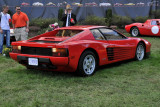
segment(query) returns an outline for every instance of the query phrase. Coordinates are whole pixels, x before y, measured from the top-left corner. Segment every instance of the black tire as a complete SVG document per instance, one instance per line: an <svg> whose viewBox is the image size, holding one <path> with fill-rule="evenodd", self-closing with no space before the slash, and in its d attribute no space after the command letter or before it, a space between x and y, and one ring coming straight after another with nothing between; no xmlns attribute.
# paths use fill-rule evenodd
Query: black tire
<svg viewBox="0 0 160 107"><path fill-rule="evenodd" d="M94 74L96 70L97 66L97 59L95 54L91 51L87 50L88 51L83 52L79 60L77 71L77 74L80 76L90 76ZM89 61L88 58L91 58L92 60L93 61ZM90 68L90 66L92 66L93 65L93 67L91 67L91 69ZM85 65L87 67L85 70ZM90 70L90 73L88 70L89 68Z"/></svg>
<svg viewBox="0 0 160 107"><path fill-rule="evenodd" d="M139 30L137 27L132 27L130 32L131 34L131 36L136 37L140 35Z"/></svg>
<svg viewBox="0 0 160 107"><path fill-rule="evenodd" d="M141 42L139 43L138 44L136 50L135 56L136 60L140 61L144 59L145 57L145 47L143 43ZM141 52L139 49L137 48L141 48Z"/></svg>

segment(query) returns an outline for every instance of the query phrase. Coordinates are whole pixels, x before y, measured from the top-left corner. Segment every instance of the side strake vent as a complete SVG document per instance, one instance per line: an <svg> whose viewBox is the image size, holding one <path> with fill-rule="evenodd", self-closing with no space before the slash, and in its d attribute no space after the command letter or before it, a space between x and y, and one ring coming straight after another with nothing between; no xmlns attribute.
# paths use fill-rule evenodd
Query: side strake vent
<svg viewBox="0 0 160 107"><path fill-rule="evenodd" d="M108 61L119 60L124 60L132 58L133 50L132 48L128 47L113 47L115 48L111 47L113 48L109 48L105 49L107 50Z"/></svg>
<svg viewBox="0 0 160 107"><path fill-rule="evenodd" d="M108 61L110 61L114 60L114 48L107 48Z"/></svg>

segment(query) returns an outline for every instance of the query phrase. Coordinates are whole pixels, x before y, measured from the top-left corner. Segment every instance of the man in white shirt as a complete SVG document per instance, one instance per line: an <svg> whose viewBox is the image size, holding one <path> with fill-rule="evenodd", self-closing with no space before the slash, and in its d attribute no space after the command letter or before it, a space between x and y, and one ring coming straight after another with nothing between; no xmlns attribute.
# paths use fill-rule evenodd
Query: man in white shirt
<svg viewBox="0 0 160 107"><path fill-rule="evenodd" d="M0 54L2 54L3 48L3 44L5 34L6 36L6 47L8 47L9 49L10 45L10 29L9 22L11 22L11 18L9 14L8 13L9 7L7 6L3 6L2 10L3 8L3 10L0 14L1 18L0 16L1 20L0 18Z"/></svg>

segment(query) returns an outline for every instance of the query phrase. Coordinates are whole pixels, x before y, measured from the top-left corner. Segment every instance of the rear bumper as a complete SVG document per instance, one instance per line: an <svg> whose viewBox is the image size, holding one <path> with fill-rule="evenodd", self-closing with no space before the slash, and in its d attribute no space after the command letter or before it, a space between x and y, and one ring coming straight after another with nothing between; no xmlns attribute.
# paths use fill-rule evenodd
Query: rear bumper
<svg viewBox="0 0 160 107"><path fill-rule="evenodd" d="M29 68L35 68L39 69L37 68L42 69L57 69L57 67L51 63L50 59L48 58L38 58L38 66L32 66L28 65L28 58L29 58L31 57L22 56L18 55L17 57L17 61L21 64L27 66Z"/></svg>
<svg viewBox="0 0 160 107"><path fill-rule="evenodd" d="M64 71L73 72L73 70L72 70L70 66L69 68L69 58L67 57L56 57L46 56L32 55L24 54L12 53L11 51L10 56L10 57L18 62L23 65L29 68L32 68L44 70L59 71ZM34 66L28 65L28 58L37 58L38 60L38 66Z"/></svg>

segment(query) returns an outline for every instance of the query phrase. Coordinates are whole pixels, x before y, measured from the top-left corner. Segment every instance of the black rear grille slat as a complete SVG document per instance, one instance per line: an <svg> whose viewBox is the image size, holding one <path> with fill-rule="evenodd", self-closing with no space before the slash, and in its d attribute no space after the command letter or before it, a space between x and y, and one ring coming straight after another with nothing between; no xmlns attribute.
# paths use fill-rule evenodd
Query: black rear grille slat
<svg viewBox="0 0 160 107"><path fill-rule="evenodd" d="M35 47L28 47L22 46L21 49L21 53L24 54L37 55L50 56L52 56L52 49L51 48L47 48Z"/></svg>

